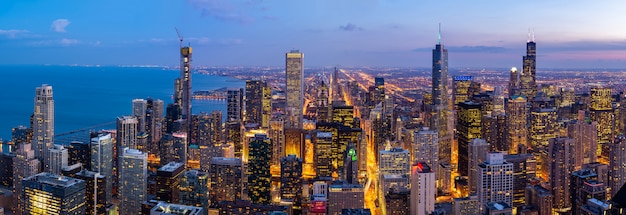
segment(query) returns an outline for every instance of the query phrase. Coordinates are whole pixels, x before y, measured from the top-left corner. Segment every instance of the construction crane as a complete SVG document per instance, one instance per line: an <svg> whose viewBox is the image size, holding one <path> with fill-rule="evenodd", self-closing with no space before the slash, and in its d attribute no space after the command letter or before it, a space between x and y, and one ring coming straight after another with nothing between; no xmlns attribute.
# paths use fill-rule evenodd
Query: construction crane
<svg viewBox="0 0 626 215"><path fill-rule="evenodd" d="M177 28L178 27L175 27L176 33L177 33L180 44L181 49L182 48L183 36L182 36Z"/></svg>

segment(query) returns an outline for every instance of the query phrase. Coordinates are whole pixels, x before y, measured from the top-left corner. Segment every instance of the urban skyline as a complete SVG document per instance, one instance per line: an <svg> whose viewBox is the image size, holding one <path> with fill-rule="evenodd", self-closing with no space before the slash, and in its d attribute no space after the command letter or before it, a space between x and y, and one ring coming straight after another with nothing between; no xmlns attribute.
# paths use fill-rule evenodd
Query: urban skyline
<svg viewBox="0 0 626 215"><path fill-rule="evenodd" d="M343 65L348 66L387 66L420 67L428 66L430 44L436 41L437 23L442 23L443 38L452 54L450 67L521 67L518 53L525 48L517 42L527 39L526 32L534 30L542 55L537 68L618 68L626 66L624 37L626 33L618 20L624 16L618 8L626 2L610 1L594 4L583 1L528 1L511 3L482 1L474 2L424 2L384 0L357 2L314 1L302 2L235 1L215 0L158 1L150 3L80 2L66 5L49 2L28 2L11 0L2 3L4 18L0 22L0 42L7 47L21 47L10 54L0 55L0 64L92 64L108 65L153 64L176 65L171 52L177 40L174 27L178 27L188 43L195 47L198 56L195 60L195 65L242 66L278 66L283 63L278 53L297 48L307 54L307 66ZM27 52L31 57L27 59L18 57ZM114 15L104 11L118 11ZM142 7L142 13L133 12ZM79 51L82 55L70 55ZM136 50L131 55L129 48Z"/></svg>

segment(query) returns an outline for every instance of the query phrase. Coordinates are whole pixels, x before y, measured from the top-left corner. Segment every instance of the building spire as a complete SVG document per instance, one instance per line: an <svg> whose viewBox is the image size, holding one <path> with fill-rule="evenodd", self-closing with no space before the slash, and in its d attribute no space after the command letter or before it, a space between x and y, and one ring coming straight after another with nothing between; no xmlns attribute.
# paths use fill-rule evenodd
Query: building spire
<svg viewBox="0 0 626 215"><path fill-rule="evenodd" d="M531 31L529 27L528 31L528 35L527 42L531 42Z"/></svg>
<svg viewBox="0 0 626 215"><path fill-rule="evenodd" d="M439 23L438 38L438 44L441 45L441 23Z"/></svg>
<svg viewBox="0 0 626 215"><path fill-rule="evenodd" d="M532 30L532 36L531 41L534 42L535 42L535 36L534 27Z"/></svg>

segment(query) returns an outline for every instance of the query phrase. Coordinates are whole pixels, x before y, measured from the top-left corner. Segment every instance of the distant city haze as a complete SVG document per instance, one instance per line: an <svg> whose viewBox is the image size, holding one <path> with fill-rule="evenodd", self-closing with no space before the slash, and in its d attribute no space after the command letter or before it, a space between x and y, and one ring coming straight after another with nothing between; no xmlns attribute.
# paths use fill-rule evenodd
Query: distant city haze
<svg viewBox="0 0 626 215"><path fill-rule="evenodd" d="M581 1L468 1L430 2L403 0L336 1L332 0L309 1L211 0L164 0L127 2L119 0L105 1L82 1L64 5L54 1L27 1L9 0L0 2L0 47L7 51L0 53L0 64L80 64L127 65L144 64L177 65L179 43L174 27L178 28L187 43L194 47L194 65L229 66L283 66L285 51L297 49L307 54L305 66L381 66L430 67L432 44L436 43L438 22L442 24L442 39L449 52L450 67L494 67L501 68L520 67L529 29L535 32L538 54L537 68L626 68L626 30L623 26L625 2L616 0L597 2Z"/></svg>

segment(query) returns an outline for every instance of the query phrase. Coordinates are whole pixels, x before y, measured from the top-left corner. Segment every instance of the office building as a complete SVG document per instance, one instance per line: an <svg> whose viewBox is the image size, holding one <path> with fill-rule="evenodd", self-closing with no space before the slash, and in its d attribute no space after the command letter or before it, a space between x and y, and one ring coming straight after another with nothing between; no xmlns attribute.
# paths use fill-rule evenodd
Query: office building
<svg viewBox="0 0 626 215"><path fill-rule="evenodd" d="M526 52L527 50L526 56L523 57L523 70L521 71L519 79L520 83L520 94L527 98L531 99L536 97L537 92L536 77L536 44L534 41L534 35L529 39L526 45Z"/></svg>
<svg viewBox="0 0 626 215"><path fill-rule="evenodd" d="M417 162L412 166L411 175L411 201L410 208L411 214L416 215L427 215L433 213L435 210L435 202L436 192L435 177L435 173L431 171L429 166L424 162Z"/></svg>
<svg viewBox="0 0 626 215"><path fill-rule="evenodd" d="M316 175L320 177L324 177L324 176L328 177L332 176L333 171L331 150L333 142L332 133L330 132L318 132L315 136L315 155L316 171Z"/></svg>
<svg viewBox="0 0 626 215"><path fill-rule="evenodd" d="M225 139L227 144L231 146L233 146L234 153L234 157L244 159L243 155L244 151L243 140L243 132L242 123L239 121L227 121L225 124L225 128L226 134Z"/></svg>
<svg viewBox="0 0 626 215"><path fill-rule="evenodd" d="M513 154L511 155L504 155L504 160L509 163L513 164L513 198L511 207L517 208L523 206L526 202L526 196L525 194L527 185L530 180L535 178L536 174L536 161L535 157L531 154Z"/></svg>
<svg viewBox="0 0 626 215"><path fill-rule="evenodd" d="M527 99L521 96L512 96L508 101L506 107L506 112L508 120L506 126L508 128L507 143L509 150L515 153L524 153L517 150L519 148L525 149L529 147L528 138L528 116Z"/></svg>
<svg viewBox="0 0 626 215"><path fill-rule="evenodd" d="M553 197L551 191L539 185L528 185L525 191L526 205L527 205L537 210L537 215L551 215L552 213Z"/></svg>
<svg viewBox="0 0 626 215"><path fill-rule="evenodd" d="M241 199L243 190L243 172L241 159L235 158L214 157L211 162L211 167L209 172L210 182L210 193L209 195L211 202L212 207L216 205L221 201L233 201Z"/></svg>
<svg viewBox="0 0 626 215"><path fill-rule="evenodd" d="M437 167L439 163L438 156L438 135L436 131L430 130L426 127L421 130L414 133L414 137L412 155L411 163L418 161L422 161L427 163L431 168L432 171L437 173ZM437 177L438 179L441 177Z"/></svg>
<svg viewBox="0 0 626 215"><path fill-rule="evenodd" d="M92 168L91 171L96 172L105 177L106 183L105 194L106 192L106 201L109 202L111 201L113 189L113 183L116 179L118 175L114 175L113 157L114 151L114 147L112 139L112 135L109 133L91 133L91 142L90 147L91 159L90 163Z"/></svg>
<svg viewBox="0 0 626 215"><path fill-rule="evenodd" d="M146 122L147 104L147 100L143 99L133 99L132 102L132 116L136 116L138 123L138 132L146 132Z"/></svg>
<svg viewBox="0 0 626 215"><path fill-rule="evenodd" d="M164 103L162 100L149 98L147 100L145 131L148 135L149 139L148 140L148 149L147 149L149 153L154 155L158 155L158 143L162 137L162 133L164 126Z"/></svg>
<svg viewBox="0 0 626 215"><path fill-rule="evenodd" d="M175 162L171 162L158 169L156 177L157 188L156 197L157 200L172 203L179 203L180 197L180 188L179 188L181 177L185 168L184 163Z"/></svg>
<svg viewBox="0 0 626 215"><path fill-rule="evenodd" d="M364 188L360 185L349 184L341 181L335 181L329 186L328 195L328 203L327 207L328 211L327 215L337 215L341 214L342 209L355 209L364 207Z"/></svg>
<svg viewBox="0 0 626 215"><path fill-rule="evenodd" d="M292 154L296 155L297 157L301 157L303 156L304 148L304 131L300 129L294 129L288 128L284 130L285 150L286 155L280 155L283 156L283 157L287 155Z"/></svg>
<svg viewBox="0 0 626 215"><path fill-rule="evenodd" d="M13 160L15 159L16 155L15 153L7 153L3 152L1 153L0 154L0 166L4 167L0 169L0 186L3 187L8 188L12 188L13 186L13 171L14 173ZM0 207L2 207L1 204Z"/></svg>
<svg viewBox="0 0 626 215"><path fill-rule="evenodd" d="M71 214L76 215L81 214L85 214L86 201L85 194L85 181L77 179L44 172L23 179L21 194L25 204L19 209L22 214Z"/></svg>
<svg viewBox="0 0 626 215"><path fill-rule="evenodd" d="M68 166L68 150L64 147L61 145L54 144L48 151L49 155L48 154L49 162L49 172L55 174L60 175L61 173L61 169L66 166Z"/></svg>
<svg viewBox="0 0 626 215"><path fill-rule="evenodd" d="M248 173L249 171L248 180L248 195L253 203L262 204L269 204L271 200L270 196L271 180L270 166L271 156L271 141L266 135L256 134L253 140L249 145L249 153Z"/></svg>
<svg viewBox="0 0 626 215"><path fill-rule="evenodd" d="M408 150L404 150L401 148L392 148L388 150L381 150L379 156L379 173L382 177L382 175L403 175L407 176L411 174L411 169L410 162L411 164L410 154Z"/></svg>
<svg viewBox="0 0 626 215"><path fill-rule="evenodd" d="M470 193L476 193L478 188L478 178L477 178L479 174L478 169L478 165L482 163L486 160L487 153L489 152L489 146L487 142L483 139L477 139L479 138L471 140L469 144L468 149L468 156L469 154L468 164L469 172L468 183L470 187Z"/></svg>
<svg viewBox="0 0 626 215"><path fill-rule="evenodd" d="M234 88L230 89L227 89L227 116L226 120L229 122L242 122L243 118L244 96L244 92L243 88Z"/></svg>
<svg viewBox="0 0 626 215"><path fill-rule="evenodd" d="M520 73L519 73L517 68L516 67L512 67L510 70L510 76L508 92L509 92L509 98L511 98L514 96L519 96L521 92L520 91Z"/></svg>
<svg viewBox="0 0 626 215"><path fill-rule="evenodd" d="M14 197L13 204L14 202L13 209L14 213L19 215L23 213L21 213L21 209L25 204L23 196L20 193L22 189L22 179L27 178L36 174L40 172L41 163L35 156L35 151L31 147L31 143L26 142L20 145L15 153L15 157L13 159L13 189Z"/></svg>
<svg viewBox="0 0 626 215"><path fill-rule="evenodd" d="M453 200L452 207L453 215L457 215L476 214L480 214L481 207L477 196L475 195L469 195L471 196L460 198L454 198Z"/></svg>
<svg viewBox="0 0 626 215"><path fill-rule="evenodd" d="M330 108L329 89L328 85L323 81L325 80L320 80L320 83L317 89L317 95L316 99L317 109L317 122L330 122L331 120Z"/></svg>
<svg viewBox="0 0 626 215"><path fill-rule="evenodd" d="M294 209L300 209L302 202L302 159L297 157L294 155L289 155L282 158L281 162L280 191L281 201L289 201L294 203Z"/></svg>
<svg viewBox="0 0 626 215"><path fill-rule="evenodd" d="M81 163L82 167L86 169L92 169L91 166L91 145L87 142L76 141L72 141L71 140L70 145L64 147L66 147L68 151L68 165L73 165L79 163Z"/></svg>
<svg viewBox="0 0 626 215"><path fill-rule="evenodd" d="M118 193L120 202L125 203L120 205L119 210L120 214L139 214L142 203L146 200L147 196L146 190L147 186L147 154L135 149L128 148L124 148L120 157L119 164L119 189Z"/></svg>
<svg viewBox="0 0 626 215"><path fill-rule="evenodd" d="M614 196L619 190L626 182L626 136L620 135L610 144L609 149L609 179L608 184L610 191L611 196Z"/></svg>
<svg viewBox="0 0 626 215"><path fill-rule="evenodd" d="M97 215L102 215L106 214L106 207L108 203L106 197L106 177L98 173L83 169L79 172L75 174L75 178L85 181L85 194L86 204L85 208L86 214Z"/></svg>
<svg viewBox="0 0 626 215"><path fill-rule="evenodd" d="M474 139L478 138L482 138L481 130L482 128L481 124L482 114L481 104L469 101L467 102L459 103L458 106L457 131L458 145L458 171L461 176L469 176L469 143Z"/></svg>
<svg viewBox="0 0 626 215"><path fill-rule="evenodd" d="M469 91L470 86L473 81L473 77L471 76L454 76L453 81L453 97L452 102L453 100L455 106L458 104L469 100L470 94L469 95L470 89Z"/></svg>
<svg viewBox="0 0 626 215"><path fill-rule="evenodd" d="M264 88L267 88L267 83L263 80L246 80L245 91L245 124L255 124L260 127L262 126L263 116L263 110Z"/></svg>
<svg viewBox="0 0 626 215"><path fill-rule="evenodd" d="M574 168L576 170L580 170L583 164L596 162L597 158L596 153L598 148L597 145L597 122L585 121L580 121L576 120L567 124L567 131L568 137L574 139Z"/></svg>
<svg viewBox="0 0 626 215"><path fill-rule="evenodd" d="M346 154L345 152L344 167L343 166L344 173L340 175L342 175L342 180L344 180L352 184L358 184L359 182L359 163L357 151L353 143L350 144L348 146Z"/></svg>
<svg viewBox="0 0 626 215"><path fill-rule="evenodd" d="M304 54L295 49L286 54L286 102L287 119L285 125L286 128L291 128L302 129L303 118L304 92L304 69L303 62Z"/></svg>
<svg viewBox="0 0 626 215"><path fill-rule="evenodd" d="M185 167L186 165L187 167L188 159L189 139L186 132L176 132L171 135L173 139L172 146L167 153L171 153L172 159L168 162L174 162L183 163Z"/></svg>
<svg viewBox="0 0 626 215"><path fill-rule="evenodd" d="M411 197L410 190L406 188L399 187L395 187L385 194L385 203L387 214L392 215L410 215L410 203Z"/></svg>
<svg viewBox="0 0 626 215"><path fill-rule="evenodd" d="M198 170L186 170L182 175L180 181L180 199L179 204L201 207L206 210L207 210L209 206L209 192L208 188L209 184L209 174Z"/></svg>
<svg viewBox="0 0 626 215"><path fill-rule="evenodd" d="M597 122L597 132L598 152L597 154L603 158L608 159L609 153L609 144L613 141L615 128L614 126L615 122L615 114L612 102L612 89L608 87L595 86L590 89L590 94L589 115L591 121Z"/></svg>
<svg viewBox="0 0 626 215"><path fill-rule="evenodd" d="M36 95L34 101L34 110L32 124L33 136L32 149L35 153L35 157L41 161L43 166L42 165L44 171L49 171L48 153L48 149L52 147L54 143L54 103L52 86L51 86L45 84L36 88Z"/></svg>
<svg viewBox="0 0 626 215"><path fill-rule="evenodd" d="M479 165L478 170L479 171L477 196L482 206L492 202L503 202L509 205L512 205L513 189L513 164L505 161L502 153L488 153L487 156L486 161Z"/></svg>
<svg viewBox="0 0 626 215"><path fill-rule="evenodd" d="M569 185L571 180L570 175L573 171L574 166L573 161L572 152L574 140L570 138L554 138L549 140L549 148L548 153L550 157L548 161L550 169L549 180L552 193L554 199L553 203L553 207L556 212L565 212L570 211L572 204L569 197L571 196L570 187Z"/></svg>
<svg viewBox="0 0 626 215"><path fill-rule="evenodd" d="M558 134L557 114L554 109L536 109L531 112L530 121L530 144L537 159L538 163L538 176L542 177L545 180L549 180L550 169L549 162L550 155L548 153L549 139L556 138Z"/></svg>
<svg viewBox="0 0 626 215"><path fill-rule="evenodd" d="M432 116L430 128L438 132L439 148L439 160L443 162L449 162L452 154L452 143L450 133L448 127L448 53L441 41L441 35L439 31L439 39L437 44L432 51L432 87L431 91L432 95Z"/></svg>
<svg viewBox="0 0 626 215"><path fill-rule="evenodd" d="M208 171L210 166L210 162L213 157L221 157L223 153L221 153L221 140L215 138L216 134L218 137L221 132L221 112L215 111L211 114L204 112L198 114L198 124L196 142L199 148L200 154L200 169L203 171Z"/></svg>
<svg viewBox="0 0 626 215"><path fill-rule="evenodd" d="M126 147L133 149L137 149L137 139L138 121L135 116L122 116L117 118L116 143L117 143L118 153L121 155L122 150Z"/></svg>

